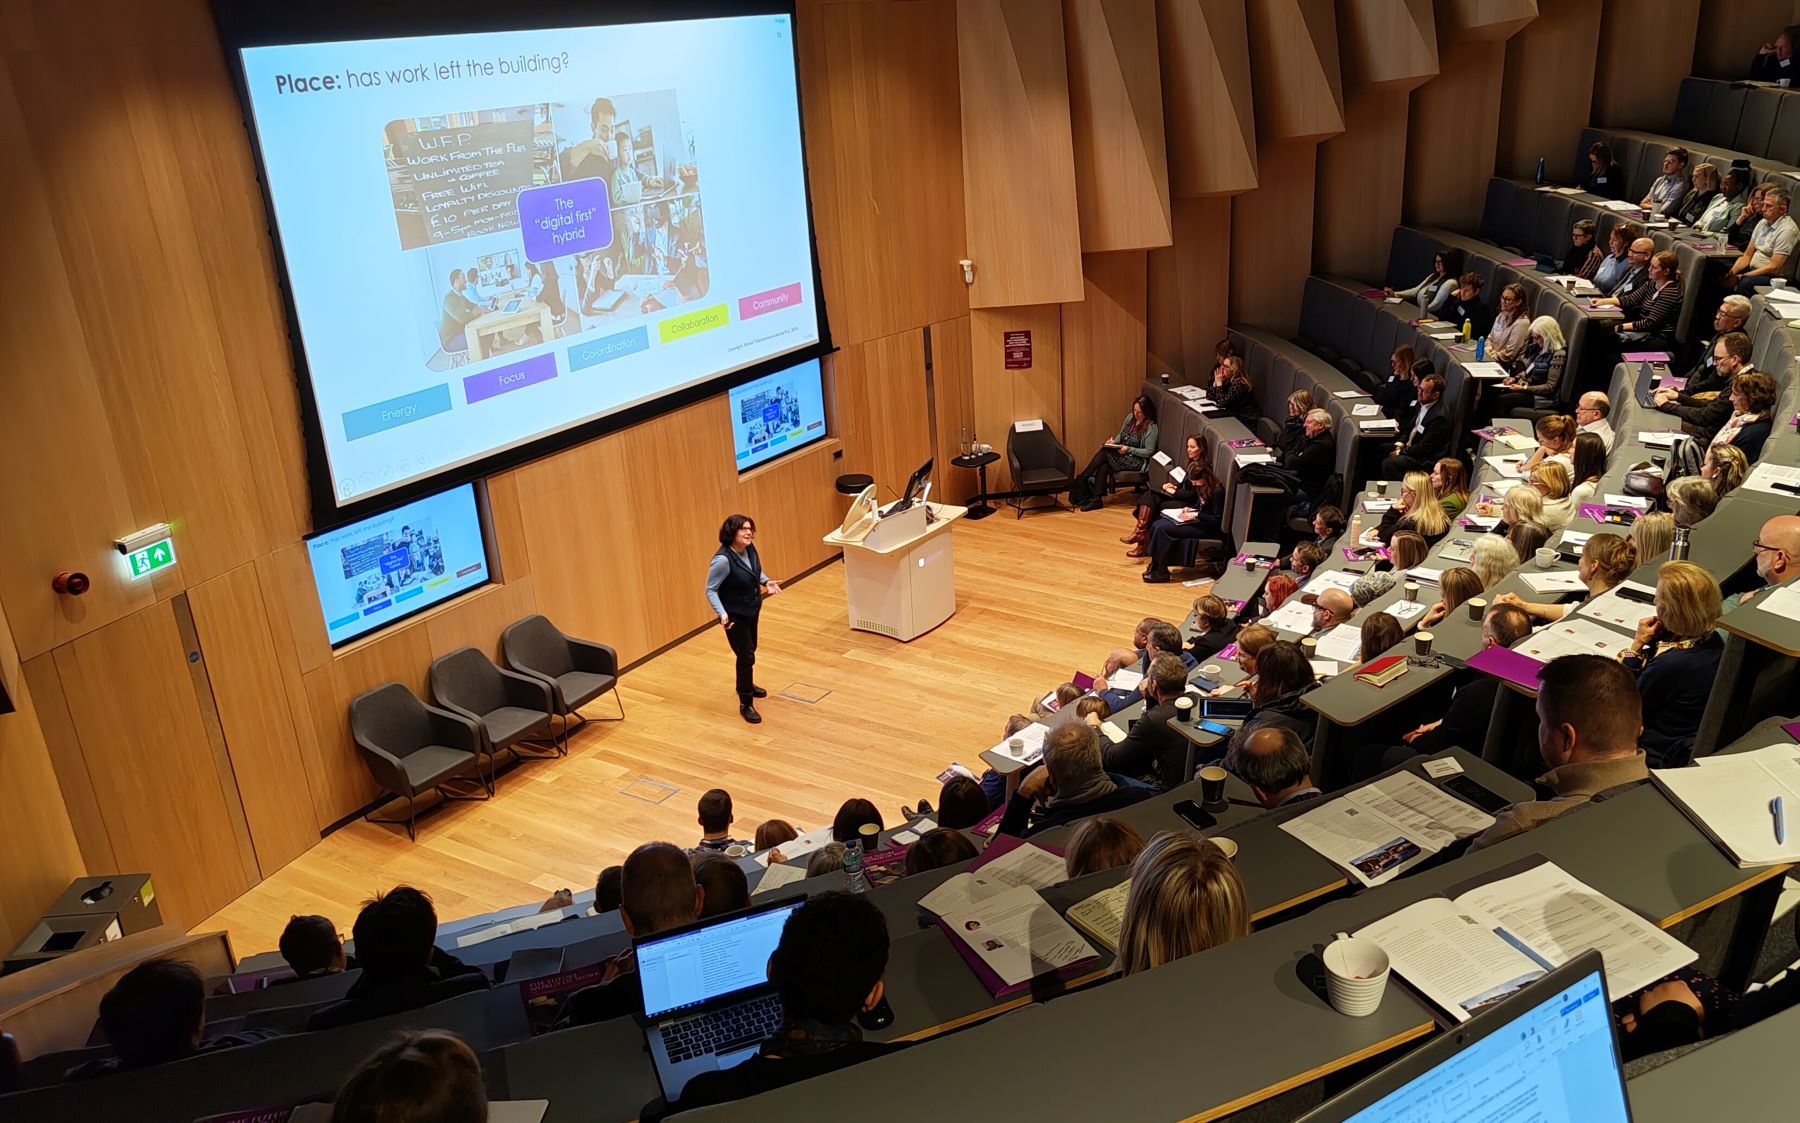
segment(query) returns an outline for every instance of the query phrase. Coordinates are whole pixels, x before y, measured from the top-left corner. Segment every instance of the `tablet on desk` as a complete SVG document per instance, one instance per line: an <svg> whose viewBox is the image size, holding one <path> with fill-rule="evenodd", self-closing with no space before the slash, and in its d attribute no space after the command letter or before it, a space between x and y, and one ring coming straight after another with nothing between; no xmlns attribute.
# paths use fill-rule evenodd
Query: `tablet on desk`
<svg viewBox="0 0 1800 1123"><path fill-rule="evenodd" d="M512 313L518 311L523 302L522 299L516 298L507 303L503 310L505 313Z"/></svg>
<svg viewBox="0 0 1800 1123"><path fill-rule="evenodd" d="M1208 698L1202 699L1201 708L1201 716L1208 719L1219 720L1243 720L1251 714L1256 706L1249 698Z"/></svg>

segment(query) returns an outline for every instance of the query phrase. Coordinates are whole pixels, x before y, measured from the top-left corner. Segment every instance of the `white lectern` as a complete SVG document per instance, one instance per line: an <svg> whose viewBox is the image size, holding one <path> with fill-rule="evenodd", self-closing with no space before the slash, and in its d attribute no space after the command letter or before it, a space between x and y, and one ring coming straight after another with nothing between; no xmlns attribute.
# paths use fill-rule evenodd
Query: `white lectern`
<svg viewBox="0 0 1800 1123"><path fill-rule="evenodd" d="M954 614L955 602L952 524L967 513L966 507L917 502L905 511L883 511L871 523L865 517L860 525L828 534L823 541L844 551L850 627L908 641L935 628Z"/></svg>

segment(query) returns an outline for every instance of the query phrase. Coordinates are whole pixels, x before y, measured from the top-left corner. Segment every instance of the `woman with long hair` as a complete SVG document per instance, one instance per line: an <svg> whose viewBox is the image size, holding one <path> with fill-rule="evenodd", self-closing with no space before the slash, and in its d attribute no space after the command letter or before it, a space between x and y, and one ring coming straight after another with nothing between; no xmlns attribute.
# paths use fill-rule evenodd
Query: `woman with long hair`
<svg viewBox="0 0 1800 1123"><path fill-rule="evenodd" d="M1140 395L1134 399L1117 435L1104 443L1080 475L1087 488L1088 498L1082 506L1083 510L1099 510L1110 487L1114 472L1143 472L1157 449L1159 431L1154 403L1147 395Z"/></svg>
<svg viewBox="0 0 1800 1123"><path fill-rule="evenodd" d="M1185 542L1222 538L1224 488L1208 466L1201 464L1189 478L1193 485L1194 497L1192 504L1182 508L1178 518L1157 518L1151 527L1146 547L1150 560L1143 574L1146 583L1165 583L1170 580L1169 567L1178 564ZM1128 556L1143 556L1135 553Z"/></svg>
<svg viewBox="0 0 1800 1123"><path fill-rule="evenodd" d="M1430 481L1447 516L1453 520L1461 514L1467 506L1470 494L1467 472L1460 460L1453 457L1440 458L1434 465L1430 474Z"/></svg>
<svg viewBox="0 0 1800 1123"><path fill-rule="evenodd" d="M1184 508L1196 504L1196 477L1204 471L1210 471L1207 443L1203 435L1196 433L1188 436L1184 442L1183 478L1178 483L1173 479L1164 482L1158 491L1147 491L1136 509L1136 525L1132 531L1121 537L1120 541L1134 547L1126 556L1136 558L1148 556L1148 552L1140 547L1148 540L1151 521L1164 509L1169 507Z"/></svg>
<svg viewBox="0 0 1800 1123"><path fill-rule="evenodd" d="M1450 520L1439 500L1428 473L1419 471L1407 472L1402 482L1399 499L1384 515L1376 530L1376 539L1386 546L1396 531L1410 530L1422 536L1429 543L1434 543L1448 532Z"/></svg>
<svg viewBox="0 0 1800 1123"><path fill-rule="evenodd" d="M1440 599L1429 607L1421 620L1419 627L1430 628L1444 619L1453 611L1471 598L1480 595L1484 588L1483 579L1475 570L1465 567L1455 567L1445 571L1439 582ZM1504 543L1496 539L1496 543L1504 547Z"/></svg>
<svg viewBox="0 0 1800 1123"><path fill-rule="evenodd" d="M1130 882L1120 929L1117 966L1123 976L1138 973L1251 934L1251 912L1244 884L1235 866L1214 843L1185 833L1165 832L1156 835L1132 863Z"/></svg>

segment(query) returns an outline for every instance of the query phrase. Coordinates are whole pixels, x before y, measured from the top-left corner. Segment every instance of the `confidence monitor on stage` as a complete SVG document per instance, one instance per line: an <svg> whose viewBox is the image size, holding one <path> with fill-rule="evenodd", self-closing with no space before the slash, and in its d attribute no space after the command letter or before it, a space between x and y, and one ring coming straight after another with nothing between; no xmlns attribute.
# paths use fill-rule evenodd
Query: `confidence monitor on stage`
<svg viewBox="0 0 1800 1123"><path fill-rule="evenodd" d="M910 477L901 498L885 513L889 515L908 510L917 502L922 501L929 491L933 460L928 458Z"/></svg>
<svg viewBox="0 0 1800 1123"><path fill-rule="evenodd" d="M1490 1120L1530 1120L1542 1123L1631 1123L1600 952L1590 951L1527 987L1508 1000L1458 1026L1306 1116L1301 1123L1483 1123Z"/></svg>

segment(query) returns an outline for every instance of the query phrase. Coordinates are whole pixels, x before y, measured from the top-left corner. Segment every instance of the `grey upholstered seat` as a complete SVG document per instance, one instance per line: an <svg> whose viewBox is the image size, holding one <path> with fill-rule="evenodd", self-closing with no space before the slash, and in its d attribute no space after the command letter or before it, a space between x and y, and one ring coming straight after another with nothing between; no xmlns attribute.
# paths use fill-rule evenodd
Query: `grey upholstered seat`
<svg viewBox="0 0 1800 1123"><path fill-rule="evenodd" d="M542 735L550 735L554 710L551 685L543 680L499 667L487 655L472 647L465 647L435 660L430 669L431 689L439 704L474 721L483 734L488 754L496 754Z"/></svg>
<svg viewBox="0 0 1800 1123"><path fill-rule="evenodd" d="M1075 469L1074 457L1057 439L1047 423L1037 429L1021 432L1016 425L1009 427L1007 439L1007 456L1015 491L1019 497L1052 496L1068 490L1073 485ZM1022 518L1025 508L1015 501L1018 516Z"/></svg>
<svg viewBox="0 0 1800 1123"><path fill-rule="evenodd" d="M351 732L374 779L388 792L408 799L408 838L416 838L416 799L419 794L439 787L453 779L471 774L482 783L478 758L483 746L479 727L467 717L426 705L401 683L388 683L361 694L350 703Z"/></svg>
<svg viewBox="0 0 1800 1123"><path fill-rule="evenodd" d="M550 684L555 712L565 718L587 719L578 713L581 707L611 690L619 703L621 719L625 713L621 697L617 694L618 662L616 650L608 645L572 637L558 629L544 615L532 615L504 628L501 639L504 657L513 670Z"/></svg>

